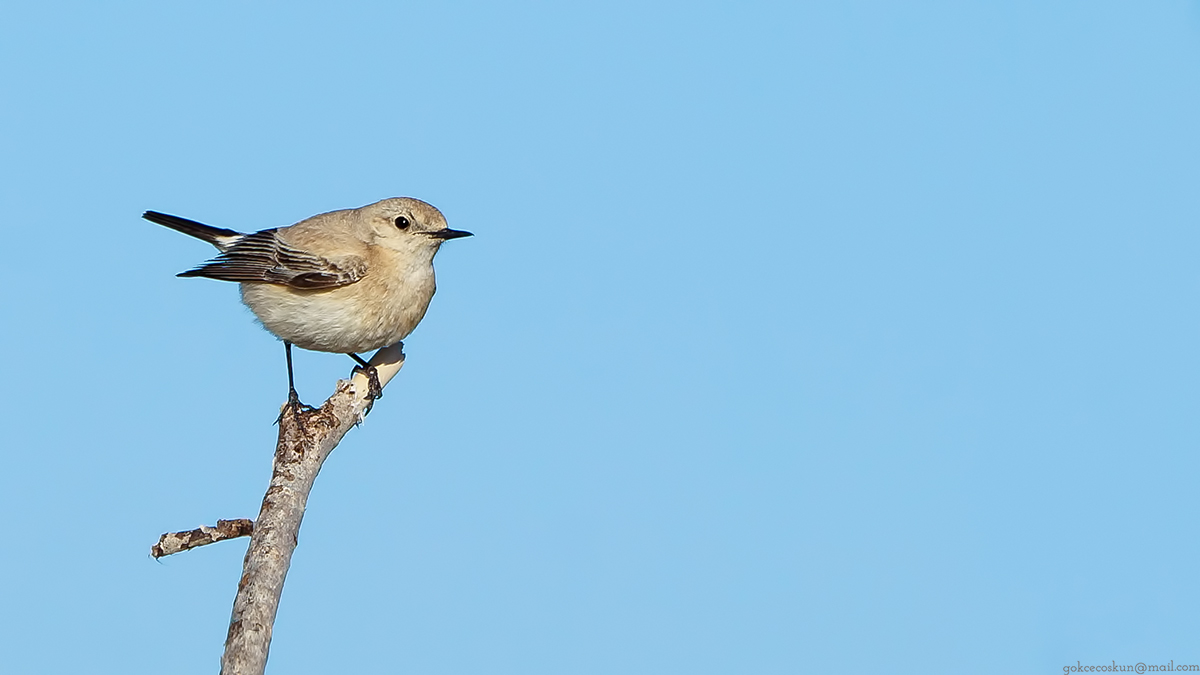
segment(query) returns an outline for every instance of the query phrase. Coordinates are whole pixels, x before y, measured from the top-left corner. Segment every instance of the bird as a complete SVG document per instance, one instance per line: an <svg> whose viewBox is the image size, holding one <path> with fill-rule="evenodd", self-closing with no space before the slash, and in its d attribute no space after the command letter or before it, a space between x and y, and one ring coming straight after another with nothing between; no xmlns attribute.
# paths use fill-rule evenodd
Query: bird
<svg viewBox="0 0 1200 675"><path fill-rule="evenodd" d="M472 236L472 232L450 229L443 214L432 205L411 197L393 197L354 209L337 210L316 215L289 226L245 233L155 211L146 211L142 218L210 243L220 251L216 258L176 276L209 278L240 283L242 302L253 312L263 327L284 342L288 373L288 404L294 411L304 408L294 386L291 347L349 355L368 376L371 401L383 395L375 369L358 354L398 343L410 334L422 320L436 289L433 258L447 240Z"/></svg>

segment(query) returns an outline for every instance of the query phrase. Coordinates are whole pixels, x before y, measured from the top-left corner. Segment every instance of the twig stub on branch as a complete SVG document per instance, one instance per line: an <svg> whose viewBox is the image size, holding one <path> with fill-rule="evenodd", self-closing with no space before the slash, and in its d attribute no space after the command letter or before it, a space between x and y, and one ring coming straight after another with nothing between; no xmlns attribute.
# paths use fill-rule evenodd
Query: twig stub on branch
<svg viewBox="0 0 1200 675"><path fill-rule="evenodd" d="M158 543L151 547L151 555L157 559L165 556L228 539L249 536L253 533L254 522L249 519L235 519L233 520L218 520L215 527L202 526L193 530L163 534Z"/></svg>

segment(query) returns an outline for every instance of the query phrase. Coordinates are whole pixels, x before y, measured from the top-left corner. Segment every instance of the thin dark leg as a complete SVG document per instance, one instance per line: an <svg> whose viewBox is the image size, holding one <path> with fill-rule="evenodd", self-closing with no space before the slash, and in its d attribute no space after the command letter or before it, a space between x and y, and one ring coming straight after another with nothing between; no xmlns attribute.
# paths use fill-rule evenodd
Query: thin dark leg
<svg viewBox="0 0 1200 675"><path fill-rule="evenodd" d="M383 394L382 386L378 378L378 374L376 368L353 352L346 355L348 355L358 363L361 370L367 375L369 382L368 396L374 400L381 398Z"/></svg>
<svg viewBox="0 0 1200 675"><path fill-rule="evenodd" d="M315 409L302 403L294 386L294 381L291 349L292 345L289 341L284 341L288 373L289 389L288 406L292 411L298 426L300 422L299 416L301 411L310 411Z"/></svg>
<svg viewBox="0 0 1200 675"><path fill-rule="evenodd" d="M289 401L297 401L298 403L299 398L294 386L294 380L292 354L292 344L288 341L284 341L289 387Z"/></svg>

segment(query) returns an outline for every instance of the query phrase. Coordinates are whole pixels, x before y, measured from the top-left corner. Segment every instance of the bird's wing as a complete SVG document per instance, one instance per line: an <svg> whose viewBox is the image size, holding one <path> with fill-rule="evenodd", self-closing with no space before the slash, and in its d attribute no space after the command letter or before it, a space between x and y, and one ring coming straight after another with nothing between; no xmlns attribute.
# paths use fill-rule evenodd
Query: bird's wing
<svg viewBox="0 0 1200 675"><path fill-rule="evenodd" d="M182 277L204 277L228 281L278 284L300 289L327 289L353 284L366 275L366 263L360 258L354 257L335 263L321 256L290 246L277 236L277 230L272 229L242 236L227 247L220 255L203 265L176 275Z"/></svg>

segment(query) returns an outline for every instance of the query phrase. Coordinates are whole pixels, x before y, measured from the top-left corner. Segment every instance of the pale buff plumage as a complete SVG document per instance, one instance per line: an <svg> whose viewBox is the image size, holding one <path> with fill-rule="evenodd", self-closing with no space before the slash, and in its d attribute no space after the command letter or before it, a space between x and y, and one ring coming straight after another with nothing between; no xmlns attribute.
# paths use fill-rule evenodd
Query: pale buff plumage
<svg viewBox="0 0 1200 675"><path fill-rule="evenodd" d="M317 253L341 268L363 270L355 283L328 288L306 289L280 284L242 282L242 299L269 332L304 349L343 353L363 352L394 344L409 335L423 318L436 289L433 259L443 240L423 234L447 229L445 219L436 208L414 199L389 199L363 208L318 215L278 232L279 239L301 250ZM414 220L408 231L398 231L393 220L402 214Z"/></svg>
<svg viewBox="0 0 1200 675"><path fill-rule="evenodd" d="M199 276L239 282L243 300L267 330L288 343L306 349L355 355L397 343L411 333L424 316L436 289L433 260L443 241L471 234L449 229L443 215L431 205L413 198L390 198L359 208L320 214L288 227L245 234L151 211L144 214L147 219L212 243L222 252L210 262L178 276Z"/></svg>

